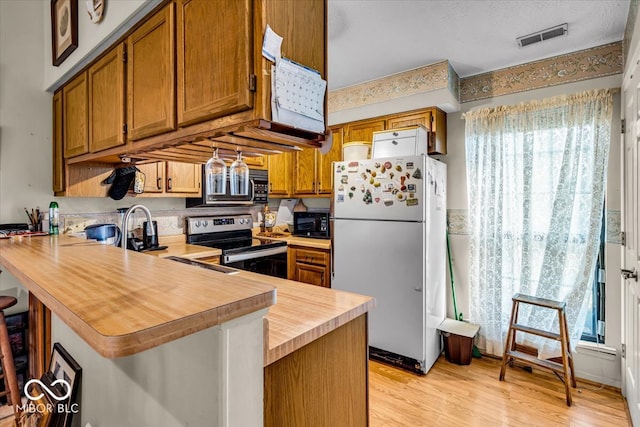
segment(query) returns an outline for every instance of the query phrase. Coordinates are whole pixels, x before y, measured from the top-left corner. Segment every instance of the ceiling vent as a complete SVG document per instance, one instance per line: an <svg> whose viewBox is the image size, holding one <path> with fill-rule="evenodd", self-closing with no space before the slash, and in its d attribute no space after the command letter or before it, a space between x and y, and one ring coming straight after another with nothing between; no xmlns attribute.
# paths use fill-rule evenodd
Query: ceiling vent
<svg viewBox="0 0 640 427"><path fill-rule="evenodd" d="M525 36L519 37L516 39L519 47L523 47L539 42L547 40L553 38L561 36L566 35L568 30L568 25L569 24L566 23L550 28L534 33Z"/></svg>

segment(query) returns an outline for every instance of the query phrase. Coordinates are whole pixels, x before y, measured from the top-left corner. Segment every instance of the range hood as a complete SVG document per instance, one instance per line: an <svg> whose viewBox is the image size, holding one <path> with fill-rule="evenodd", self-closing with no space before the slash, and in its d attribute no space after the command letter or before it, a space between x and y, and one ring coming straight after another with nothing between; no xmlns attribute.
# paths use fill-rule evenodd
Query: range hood
<svg viewBox="0 0 640 427"><path fill-rule="evenodd" d="M189 163L206 163L211 156L213 148L218 148L220 157L227 158L235 158L237 152L241 151L244 157L252 157L298 151L304 148L322 148L326 135L320 134L262 119L257 119L221 128L208 129L206 124L193 126L155 137L95 153L87 154L67 159L69 164L93 161L113 163L134 162L149 160L174 161Z"/></svg>

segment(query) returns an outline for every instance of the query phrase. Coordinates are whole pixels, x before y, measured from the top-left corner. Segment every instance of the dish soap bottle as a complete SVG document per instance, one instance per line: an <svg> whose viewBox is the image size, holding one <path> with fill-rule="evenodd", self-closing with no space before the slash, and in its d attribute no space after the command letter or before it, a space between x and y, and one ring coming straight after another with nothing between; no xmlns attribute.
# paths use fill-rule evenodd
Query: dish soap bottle
<svg viewBox="0 0 640 427"><path fill-rule="evenodd" d="M52 201L49 206L49 234L54 235L59 235L59 211L58 202Z"/></svg>

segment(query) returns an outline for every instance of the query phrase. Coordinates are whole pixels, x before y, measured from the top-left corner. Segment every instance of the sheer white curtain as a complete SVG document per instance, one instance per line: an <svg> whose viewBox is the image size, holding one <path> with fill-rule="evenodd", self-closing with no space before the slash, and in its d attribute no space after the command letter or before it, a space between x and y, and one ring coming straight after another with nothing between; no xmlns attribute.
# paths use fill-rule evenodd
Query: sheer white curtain
<svg viewBox="0 0 640 427"><path fill-rule="evenodd" d="M466 152L470 230L470 318L481 326L478 346L490 354L503 355L513 296L517 292L567 302L567 318L573 347L579 341L588 309L587 304L592 283L601 227L612 114L612 95L609 90L599 90L520 104L471 111L465 114ZM558 317L552 310L520 305L519 323L551 331L558 331ZM556 342L527 334L518 334L518 342L538 348L540 359L559 355L559 347Z"/></svg>

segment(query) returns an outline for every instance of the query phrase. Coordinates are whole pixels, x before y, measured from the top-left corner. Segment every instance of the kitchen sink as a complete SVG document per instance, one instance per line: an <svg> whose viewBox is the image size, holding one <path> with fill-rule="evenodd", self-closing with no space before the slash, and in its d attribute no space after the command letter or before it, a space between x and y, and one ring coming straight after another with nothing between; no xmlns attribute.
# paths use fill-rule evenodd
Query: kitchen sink
<svg viewBox="0 0 640 427"><path fill-rule="evenodd" d="M179 257L175 256L170 256L165 258L167 259L189 265L193 265L198 267L215 271L220 272L224 274L231 275L239 273L240 271L234 268L224 266L200 261L192 259Z"/></svg>

